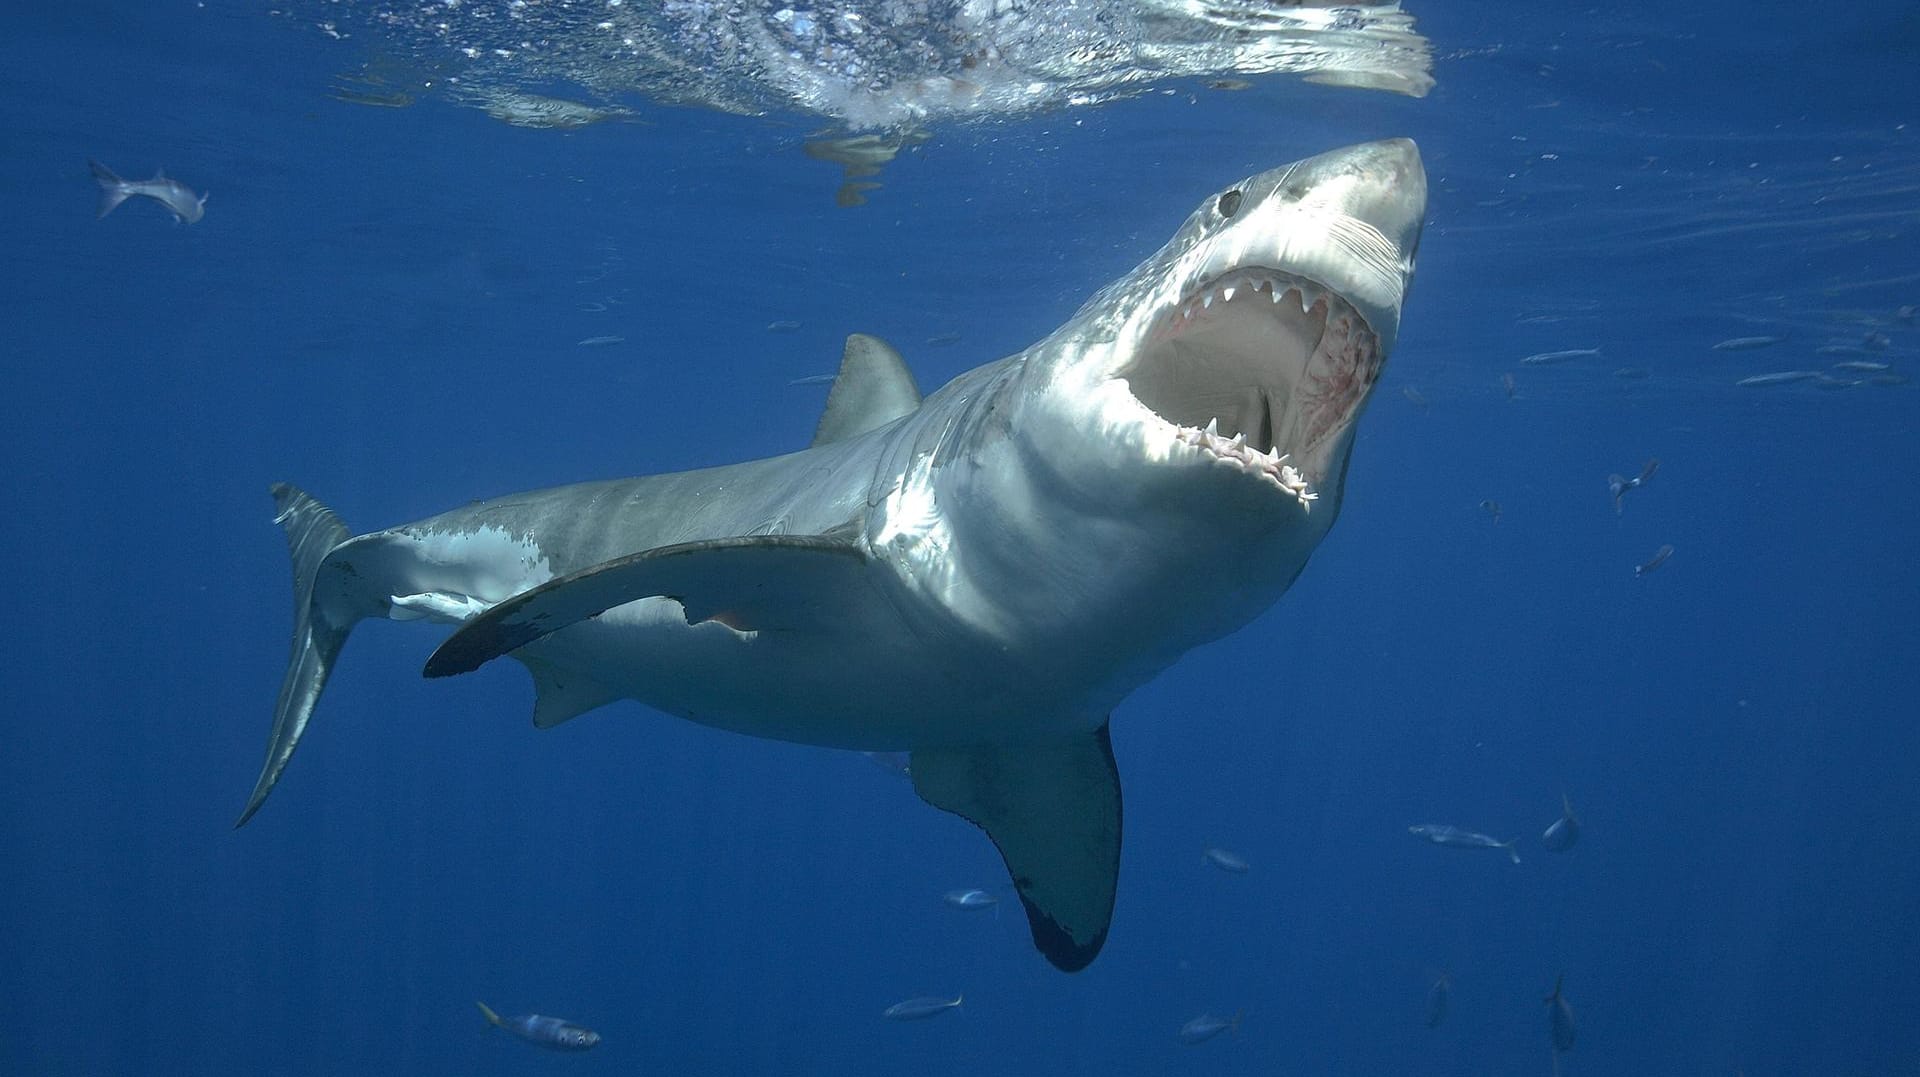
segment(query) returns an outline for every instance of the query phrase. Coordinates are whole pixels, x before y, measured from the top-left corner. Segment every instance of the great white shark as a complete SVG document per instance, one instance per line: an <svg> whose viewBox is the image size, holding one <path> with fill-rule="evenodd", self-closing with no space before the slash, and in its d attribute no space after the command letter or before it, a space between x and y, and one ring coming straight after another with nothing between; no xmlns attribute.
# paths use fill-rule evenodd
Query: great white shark
<svg viewBox="0 0 1920 1077"><path fill-rule="evenodd" d="M619 699L633 699L706 726L831 748L910 752L910 777L921 798L982 827L1002 854L1039 950L1062 970L1085 968L1103 946L1113 907L1121 842L1121 791L1108 733L1108 715L1128 694L1194 647L1233 632L1273 604L1298 575L1339 512L1356 421L1395 341L1425 212L1426 180L1415 144L1403 139L1351 146L1257 175L1206 198L1160 251L1092 297L1066 324L1022 352L966 372L923 400L899 354L874 337L852 336L811 446L792 454L694 471L579 484L477 502L413 523L357 537L321 502L285 483L273 489L293 559L296 627L264 766L239 823L255 814L290 761L351 627L368 616L458 625L426 664L427 677L460 674L505 655L533 674L535 724L546 728Z"/></svg>

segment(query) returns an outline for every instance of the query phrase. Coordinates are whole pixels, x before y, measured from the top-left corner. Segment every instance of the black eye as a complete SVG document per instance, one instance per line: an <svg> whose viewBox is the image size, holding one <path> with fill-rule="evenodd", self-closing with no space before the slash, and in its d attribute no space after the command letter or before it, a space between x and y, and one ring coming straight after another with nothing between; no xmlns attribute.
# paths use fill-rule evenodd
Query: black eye
<svg viewBox="0 0 1920 1077"><path fill-rule="evenodd" d="M1230 190L1220 196L1217 205L1217 209L1221 217L1230 218L1237 212L1242 200L1242 193L1238 190Z"/></svg>

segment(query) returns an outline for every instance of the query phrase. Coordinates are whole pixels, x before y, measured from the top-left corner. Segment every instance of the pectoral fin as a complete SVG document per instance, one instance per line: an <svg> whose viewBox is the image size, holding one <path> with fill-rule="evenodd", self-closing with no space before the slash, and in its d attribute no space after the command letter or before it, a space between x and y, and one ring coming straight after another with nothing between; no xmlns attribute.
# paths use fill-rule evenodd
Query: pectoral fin
<svg viewBox="0 0 1920 1077"><path fill-rule="evenodd" d="M1089 965L1105 942L1114 904L1121 839L1121 790L1107 729L1104 725L1095 733L1000 745L914 750L909 770L917 792L930 804L964 817L986 831L1002 855L1027 914L1035 945L1054 966L1071 973Z"/></svg>
<svg viewBox="0 0 1920 1077"><path fill-rule="evenodd" d="M690 624L713 620L745 632L820 627L867 598L872 583L869 558L851 525L818 535L759 535L667 545L625 556L550 581L497 604L467 621L427 661L425 676L440 677L464 673L548 635L628 602L663 596L680 601Z"/></svg>

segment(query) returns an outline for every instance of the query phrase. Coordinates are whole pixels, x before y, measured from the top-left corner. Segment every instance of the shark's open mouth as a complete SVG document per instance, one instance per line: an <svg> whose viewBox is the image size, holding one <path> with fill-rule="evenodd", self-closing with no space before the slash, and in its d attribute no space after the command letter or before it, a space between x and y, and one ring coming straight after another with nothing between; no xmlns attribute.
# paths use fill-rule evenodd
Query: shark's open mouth
<svg viewBox="0 0 1920 1077"><path fill-rule="evenodd" d="M1312 499L1308 483L1325 477L1315 473L1321 445L1347 426L1377 378L1383 360L1376 333L1346 299L1316 283L1281 271L1255 267L1234 270L1206 283L1155 319L1138 354L1120 373L1136 400L1176 427L1179 440L1264 477L1306 501Z"/></svg>

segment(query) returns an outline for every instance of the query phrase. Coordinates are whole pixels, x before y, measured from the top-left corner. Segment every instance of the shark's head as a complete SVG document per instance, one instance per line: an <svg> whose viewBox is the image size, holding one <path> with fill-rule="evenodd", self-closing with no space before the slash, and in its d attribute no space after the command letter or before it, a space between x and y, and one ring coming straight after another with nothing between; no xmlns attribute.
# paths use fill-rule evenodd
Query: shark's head
<svg viewBox="0 0 1920 1077"><path fill-rule="evenodd" d="M1030 429L1070 434L1077 448L1054 447L1092 469L1125 467L1138 485L1211 487L1214 479L1193 482L1199 468L1265 483L1275 498L1293 501L1327 525L1337 509L1353 425L1395 341L1425 212L1426 182L1418 150L1410 140L1398 139L1347 147L1251 177L1206 198L1162 250L1090 300L1072 320L1031 352L1027 381Z"/></svg>
<svg viewBox="0 0 1920 1077"><path fill-rule="evenodd" d="M875 514L876 547L992 643L992 652L1030 663L1094 718L1187 650L1239 628L1273 603L1299 573L1338 512L1353 426L1394 342L1425 211L1426 185L1418 151L1410 141L1395 139L1338 150L1253 177L1208 196L1162 249L1088 301L1065 325L1014 358L981 368L944 388L906 424L887 474L902 474Z"/></svg>

